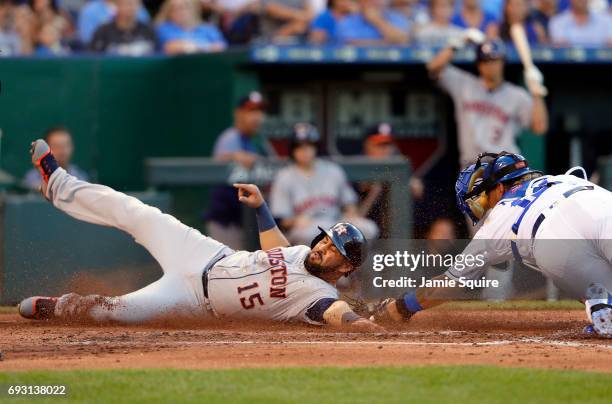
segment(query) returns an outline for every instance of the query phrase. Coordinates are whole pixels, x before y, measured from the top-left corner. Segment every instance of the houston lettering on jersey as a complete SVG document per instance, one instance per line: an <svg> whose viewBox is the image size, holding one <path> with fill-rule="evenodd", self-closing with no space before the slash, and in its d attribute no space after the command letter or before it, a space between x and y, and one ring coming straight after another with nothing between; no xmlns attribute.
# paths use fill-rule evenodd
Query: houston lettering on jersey
<svg viewBox="0 0 612 404"><path fill-rule="evenodd" d="M271 275L270 298L286 298L287 270L281 248L275 248L270 250L266 251L268 261L271 266L270 271Z"/></svg>
<svg viewBox="0 0 612 404"><path fill-rule="evenodd" d="M503 125L507 124L511 117L507 114L495 104L483 101L463 101L463 108L466 112L471 111L482 115L491 116L499 120Z"/></svg>

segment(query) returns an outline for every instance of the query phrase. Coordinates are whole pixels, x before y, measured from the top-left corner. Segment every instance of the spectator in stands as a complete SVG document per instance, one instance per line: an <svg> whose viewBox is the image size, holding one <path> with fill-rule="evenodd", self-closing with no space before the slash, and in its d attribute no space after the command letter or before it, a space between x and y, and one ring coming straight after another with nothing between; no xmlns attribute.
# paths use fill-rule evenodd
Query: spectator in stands
<svg viewBox="0 0 612 404"><path fill-rule="evenodd" d="M358 0L359 4L359 12L346 17L338 24L338 33L340 40L344 43L359 45L376 45L393 44L398 45L407 44L410 38L409 33L410 27L408 21L404 15L389 9L384 6L384 0Z"/></svg>
<svg viewBox="0 0 612 404"><path fill-rule="evenodd" d="M549 37L549 22L551 18L557 14L557 0L536 0L533 8L531 14L532 19L540 24L544 28L546 32L547 38Z"/></svg>
<svg viewBox="0 0 612 404"><path fill-rule="evenodd" d="M58 8L57 0L29 0L28 2L30 14L31 14L32 37L35 38L39 37L41 31L45 25L52 24L56 31L60 38L70 39L74 32L74 27L71 19L68 13ZM51 36L51 28L47 26L45 35L47 37Z"/></svg>
<svg viewBox="0 0 612 404"><path fill-rule="evenodd" d="M404 15L407 19L410 26L413 27L426 24L430 22L430 11L429 0L390 0L388 3L388 7L392 10Z"/></svg>
<svg viewBox="0 0 612 404"><path fill-rule="evenodd" d="M510 33L510 27L514 24L520 24L524 27L528 40L530 44L542 44L547 42L547 36L545 28L538 22L529 16L529 8L527 0L506 0L504 6L503 19L500 28L500 39L511 44L512 40Z"/></svg>
<svg viewBox="0 0 612 404"><path fill-rule="evenodd" d="M451 21L453 24L462 28L477 28L488 36L486 37L494 38L498 36L498 26L496 17L484 11L481 6L480 0L463 0L462 6L459 12L455 14Z"/></svg>
<svg viewBox="0 0 612 404"><path fill-rule="evenodd" d="M310 25L309 41L314 44L335 43L339 42L337 26L340 20L350 14L356 11L353 0L328 0L328 9L317 16Z"/></svg>
<svg viewBox="0 0 612 404"><path fill-rule="evenodd" d="M36 45L33 53L37 56L61 56L69 54L69 49L63 46L61 42L61 37L59 29L53 22L47 22L41 26L37 33L36 40Z"/></svg>
<svg viewBox="0 0 612 404"><path fill-rule="evenodd" d="M604 13L590 12L589 7L588 0L571 0L570 9L552 18L549 25L551 39L553 44L557 46L585 46L589 47L612 46L612 18L609 13Z"/></svg>
<svg viewBox="0 0 612 404"><path fill-rule="evenodd" d="M83 7L80 12L78 18L78 36L83 45L89 45L96 30L102 25L111 22L117 13L117 0L91 0L88 4ZM147 23L150 21L147 11L141 5L138 10L137 16L138 22Z"/></svg>
<svg viewBox="0 0 612 404"><path fill-rule="evenodd" d="M221 0L217 1L209 0L205 3L207 7L220 16L220 27L226 38L230 44L247 44L261 33L261 19L264 9L261 0Z"/></svg>
<svg viewBox="0 0 612 404"><path fill-rule="evenodd" d="M60 167L64 168L69 174L77 178L85 181L89 181L89 175L73 163L72 159L74 152L74 146L71 133L65 127L57 126L47 130L43 138L48 144ZM33 191L39 191L41 184L41 177L38 169L31 169L26 174L22 183L23 187Z"/></svg>
<svg viewBox="0 0 612 404"><path fill-rule="evenodd" d="M504 0L481 0L482 8L485 13L492 16L496 21L500 21L502 19L503 13ZM531 2L533 0L527 0Z"/></svg>
<svg viewBox="0 0 612 404"><path fill-rule="evenodd" d="M262 33L267 39L275 41L284 41L290 38L301 37L307 34L310 23L314 17L314 9L312 5L312 0L270 0L268 1L263 1L263 8Z"/></svg>
<svg viewBox="0 0 612 404"><path fill-rule="evenodd" d="M453 14L453 0L431 0L430 4L431 22L420 26L416 28L415 37L415 41L419 44L431 46L446 46L452 38L462 38L464 29L452 24L451 21Z"/></svg>
<svg viewBox="0 0 612 404"><path fill-rule="evenodd" d="M23 38L21 34L30 35L30 30L24 19L20 19L14 6L12 5L11 0L0 0L0 56L10 56L19 55L26 53L24 49L28 38Z"/></svg>
<svg viewBox="0 0 612 404"><path fill-rule="evenodd" d="M349 183L343 170L335 163L317 158L320 139L318 132L314 126L304 123L296 125L292 137L290 150L291 164L278 172L273 182L270 197L270 208L274 217L280 220L281 226L287 230L288 240L295 245L308 245L320 231L317 226L328 228L340 221L348 221L356 225L368 239L374 239L379 232L375 223L359 214L357 203L357 195Z"/></svg>
<svg viewBox="0 0 612 404"><path fill-rule="evenodd" d="M213 152L213 159L224 162L232 162L249 171L255 164L259 158L268 154L266 144L259 139L257 135L265 118L264 109L265 105L260 93L254 92L240 99L234 113L234 121L233 126L225 130L216 141ZM213 238L235 249L242 249L243 232L242 227L242 208L236 196L236 190L230 186L220 186L214 188L211 192L209 208L205 216L208 234Z"/></svg>
<svg viewBox="0 0 612 404"><path fill-rule="evenodd" d="M226 49L226 43L220 31L214 26L210 24L204 23L200 20L199 9L199 3L195 0L166 0L162 6L160 11L156 19L156 23L158 24L157 31L162 48L165 53L170 55L177 54L203 52L216 52Z"/></svg>
<svg viewBox="0 0 612 404"><path fill-rule="evenodd" d="M141 0L117 0L117 9L115 18L110 22L99 27L96 31L90 44L90 50L96 52L100 52L117 55L130 56L140 56L152 54L159 48L158 43L158 39L154 29L150 25L138 21L137 17L138 11L141 7Z"/></svg>

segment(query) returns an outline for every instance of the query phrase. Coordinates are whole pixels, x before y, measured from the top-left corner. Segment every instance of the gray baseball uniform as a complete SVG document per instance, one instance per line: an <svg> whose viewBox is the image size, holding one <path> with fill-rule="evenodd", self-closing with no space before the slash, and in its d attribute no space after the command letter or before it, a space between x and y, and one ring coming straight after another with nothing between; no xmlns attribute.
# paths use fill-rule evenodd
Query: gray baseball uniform
<svg viewBox="0 0 612 404"><path fill-rule="evenodd" d="M480 78L449 64L440 72L439 85L450 94L454 102L459 141L460 163L462 167L467 165L479 154L483 152L496 152L506 151L514 153L520 153L515 139L522 129L531 126L533 100L526 90L507 82L492 91L485 89Z"/></svg>
<svg viewBox="0 0 612 404"><path fill-rule="evenodd" d="M293 164L280 170L273 183L270 198L270 208L274 217L282 219L288 219L303 216L311 219L309 224L303 227L295 226L289 231L288 238L293 244L305 244L310 242L319 232L317 225L327 229L343 219L342 209L348 205L357 204L357 194L349 183L342 168L333 162L317 159L314 164L313 174L308 175ZM367 219L350 217L350 221L359 228L368 239L376 237L378 233L378 229L375 223Z"/></svg>
<svg viewBox="0 0 612 404"><path fill-rule="evenodd" d="M308 273L304 266L304 262L311 249L305 246L296 246L285 248L276 248L271 250L251 252L243 251L234 253L215 264L209 275L208 292L212 309L221 317L236 319L257 319L281 321L299 320L310 323L319 323L306 315L309 308L322 299L339 299L338 292L332 285Z"/></svg>
<svg viewBox="0 0 612 404"><path fill-rule="evenodd" d="M303 215L313 219L328 219L335 223L342 215L342 207L357 203L357 195L348 182L345 174L339 166L331 162L323 160L317 160L314 164L313 174L309 176L293 164L280 170L273 183L270 199L270 206L273 216L283 219Z"/></svg>
<svg viewBox="0 0 612 404"><path fill-rule="evenodd" d="M322 301L330 302L338 299L338 293L334 286L310 274L303 264L311 248L300 246L252 252L235 251L153 207L144 204L136 199L105 186L80 181L59 167L50 179L46 195L56 207L73 217L91 223L118 228L132 235L137 242L146 248L159 263L164 273L157 281L135 292L116 297L65 295L60 298L55 310L56 317L65 318L80 314L98 321L115 321L123 323L138 323L169 317L189 317L204 318L212 316L239 319L247 318L280 321L301 321L318 324L322 322L322 310L315 304ZM208 272L208 287L204 290L202 278L205 268L210 268ZM306 313L312 308L318 315Z"/></svg>

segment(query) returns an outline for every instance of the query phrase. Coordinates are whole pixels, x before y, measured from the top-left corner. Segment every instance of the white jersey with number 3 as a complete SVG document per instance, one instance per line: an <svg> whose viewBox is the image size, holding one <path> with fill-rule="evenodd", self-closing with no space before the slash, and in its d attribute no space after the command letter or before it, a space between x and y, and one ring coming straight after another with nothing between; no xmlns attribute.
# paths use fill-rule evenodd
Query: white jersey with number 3
<svg viewBox="0 0 612 404"><path fill-rule="evenodd" d="M245 251L236 252L220 260L210 271L208 277L208 294L211 307L220 318L233 318L256 319L279 321L289 321L298 320L318 324L306 316L307 310L320 300L325 298L338 299L339 295L335 287L323 280L310 274L304 267L304 262L311 249L305 246L277 248L266 251L249 252Z"/></svg>

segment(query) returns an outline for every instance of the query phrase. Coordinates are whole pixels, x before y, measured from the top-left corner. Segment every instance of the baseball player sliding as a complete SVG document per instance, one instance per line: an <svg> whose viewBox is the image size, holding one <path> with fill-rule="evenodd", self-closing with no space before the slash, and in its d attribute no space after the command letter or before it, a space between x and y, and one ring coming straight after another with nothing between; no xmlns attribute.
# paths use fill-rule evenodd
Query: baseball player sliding
<svg viewBox="0 0 612 404"><path fill-rule="evenodd" d="M484 256L485 265L467 267L462 270L452 267L435 279L446 281L476 280L481 278L487 266L501 263L514 259L540 271L553 280L556 285L570 295L585 302L587 313L593 323L586 329L601 336L612 338L612 296L608 291L612 289L612 193L584 179L568 174L552 176L530 169L526 160L520 155L504 152L497 154L485 153L473 164L461 172L456 183L458 207L475 222L484 222L462 254ZM463 288L444 282L448 287L422 287L397 299L388 299L379 306L375 318L396 320L407 319L419 311L462 296Z"/></svg>
<svg viewBox="0 0 612 404"><path fill-rule="evenodd" d="M291 246L276 225L258 188L249 184L235 184L240 202L256 209L262 250L251 252L234 250L186 226L173 217L111 188L78 180L59 167L47 144L41 139L32 144L32 161L43 177L42 193L56 207L77 219L96 224L115 227L127 232L149 251L162 267L164 274L159 280L137 291L119 297L83 296L72 293L58 297L30 297L20 302L19 311L22 316L31 319L87 319L100 322L109 321L130 324L177 317L248 319L283 321L301 321L313 324L327 324L367 331L381 330L379 326L353 312L347 303L341 300L334 285L338 279L358 269L365 253L366 241L361 231L349 223L339 223L315 237L310 246Z"/></svg>

